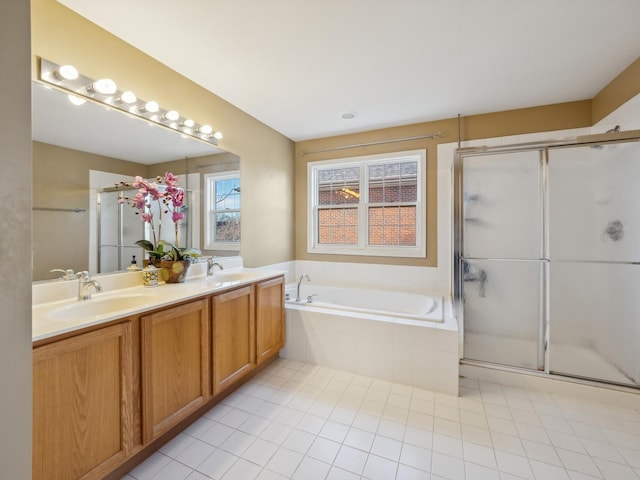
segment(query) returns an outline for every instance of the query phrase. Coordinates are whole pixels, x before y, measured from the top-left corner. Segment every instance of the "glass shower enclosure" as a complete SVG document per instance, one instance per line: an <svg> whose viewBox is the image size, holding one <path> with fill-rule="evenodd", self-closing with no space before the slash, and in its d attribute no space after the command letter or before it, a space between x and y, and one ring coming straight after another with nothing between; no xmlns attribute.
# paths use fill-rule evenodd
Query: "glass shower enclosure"
<svg viewBox="0 0 640 480"><path fill-rule="evenodd" d="M464 331L463 361L525 369L640 388L640 226L640 131L582 137L570 140L492 148L467 148L458 150L454 169L455 223L454 293L456 309Z"/></svg>

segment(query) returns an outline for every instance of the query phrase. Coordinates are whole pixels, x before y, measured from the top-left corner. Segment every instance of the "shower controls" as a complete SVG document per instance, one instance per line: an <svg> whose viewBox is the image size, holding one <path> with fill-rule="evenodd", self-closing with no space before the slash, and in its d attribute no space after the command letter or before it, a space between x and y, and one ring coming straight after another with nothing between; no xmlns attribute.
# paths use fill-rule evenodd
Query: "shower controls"
<svg viewBox="0 0 640 480"><path fill-rule="evenodd" d="M620 241L624 236L624 226L620 220L615 220L608 223L607 227L605 228L604 233L613 241Z"/></svg>

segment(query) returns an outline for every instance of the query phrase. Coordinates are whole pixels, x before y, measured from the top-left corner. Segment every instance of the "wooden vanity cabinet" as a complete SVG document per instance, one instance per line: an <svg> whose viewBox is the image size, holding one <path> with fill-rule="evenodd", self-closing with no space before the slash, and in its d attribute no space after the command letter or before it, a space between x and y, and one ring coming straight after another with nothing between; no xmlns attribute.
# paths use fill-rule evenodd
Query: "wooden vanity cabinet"
<svg viewBox="0 0 640 480"><path fill-rule="evenodd" d="M33 480L43 480L96 479L101 478L121 463L131 454L133 446L132 351L132 326L130 320L108 327L60 340L33 349Z"/></svg>
<svg viewBox="0 0 640 480"><path fill-rule="evenodd" d="M33 348L33 480L83 480L121 478L123 465L132 463L137 457L144 458L171 434L169 430L180 423L201 413L218 401L217 395L239 385L258 365L275 356L284 343L284 279L278 277L144 314L122 319L101 328L97 326L85 333L67 334L62 338Z"/></svg>
<svg viewBox="0 0 640 480"><path fill-rule="evenodd" d="M284 279L282 277L271 280L269 280L256 284L256 362L258 365L277 354L284 345L285 333L284 290Z"/></svg>
<svg viewBox="0 0 640 480"><path fill-rule="evenodd" d="M212 297L212 338L213 394L217 395L248 373L255 365L255 347L254 338L255 334L253 286L246 286L221 294Z"/></svg>
<svg viewBox="0 0 640 480"><path fill-rule="evenodd" d="M142 429L143 443L147 443L161 435L207 402L210 398L209 341L209 326L208 303L206 299L196 301L173 307L141 317L141 361Z"/></svg>

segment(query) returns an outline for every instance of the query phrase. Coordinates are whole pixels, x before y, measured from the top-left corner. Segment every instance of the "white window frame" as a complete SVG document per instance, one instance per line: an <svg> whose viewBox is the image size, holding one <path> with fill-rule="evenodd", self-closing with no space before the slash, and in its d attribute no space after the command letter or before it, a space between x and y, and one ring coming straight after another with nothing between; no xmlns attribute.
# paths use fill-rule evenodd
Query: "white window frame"
<svg viewBox="0 0 640 480"><path fill-rule="evenodd" d="M357 255L370 256L426 258L426 226L427 222L426 213L427 209L426 200L426 149L326 160L307 163L307 183L308 187L307 206L307 252L314 254ZM417 191L416 214L416 246L368 245L368 209L369 205L368 190L367 165L405 162L417 160ZM352 167L360 165L360 201L357 205L358 213L358 245L330 245L318 243L318 190L317 171L329 168Z"/></svg>
<svg viewBox="0 0 640 480"><path fill-rule="evenodd" d="M204 184L206 212L205 213L205 250L223 250L240 251L240 241L236 242L217 242L213 240L212 235L213 227L212 222L214 217L214 213L219 212L238 212L242 221L241 208L230 210L219 210L215 208L215 200L216 196L215 187L215 182L229 179L240 178L240 171L226 171L218 173L209 173L204 175Z"/></svg>

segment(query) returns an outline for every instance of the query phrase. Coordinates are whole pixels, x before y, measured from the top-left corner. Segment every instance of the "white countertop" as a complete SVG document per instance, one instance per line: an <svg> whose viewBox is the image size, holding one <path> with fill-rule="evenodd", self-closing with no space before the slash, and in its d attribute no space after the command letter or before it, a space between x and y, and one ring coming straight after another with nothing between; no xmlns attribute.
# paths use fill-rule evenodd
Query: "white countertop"
<svg viewBox="0 0 640 480"><path fill-rule="evenodd" d="M92 300L78 301L76 297L33 304L32 310L32 340L37 341L84 328L152 310L187 300L200 297L275 277L285 273L276 270L266 269L239 268L223 270L227 274L236 271L249 272L252 278L243 280L224 281L214 275L198 275L190 277L183 283L169 284L161 284L156 287L145 287L140 285L117 289L111 289L92 294ZM87 307L90 309L106 305L108 311L80 315L76 313ZM67 289L77 289L77 281L62 282Z"/></svg>

